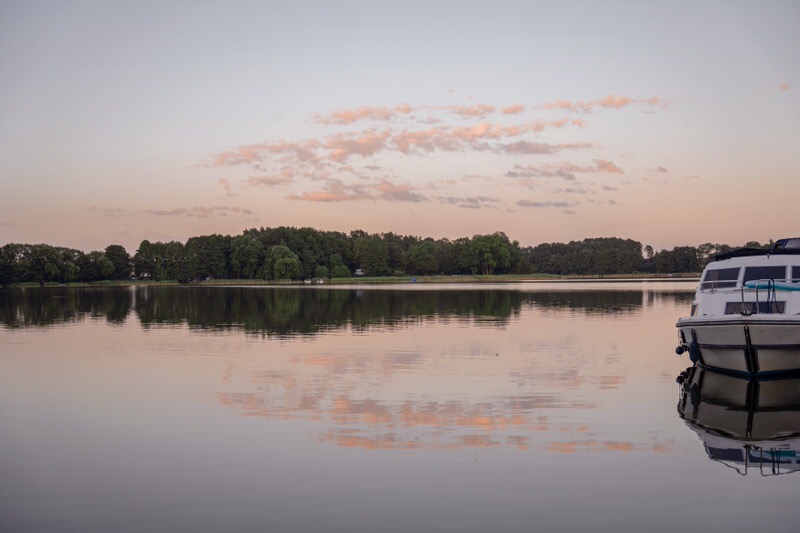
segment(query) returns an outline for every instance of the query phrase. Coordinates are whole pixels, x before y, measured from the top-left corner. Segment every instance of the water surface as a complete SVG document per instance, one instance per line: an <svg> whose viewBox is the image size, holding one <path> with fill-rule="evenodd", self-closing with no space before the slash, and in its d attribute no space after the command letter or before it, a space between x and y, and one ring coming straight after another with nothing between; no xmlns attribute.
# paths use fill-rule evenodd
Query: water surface
<svg viewBox="0 0 800 533"><path fill-rule="evenodd" d="M687 312L694 283L631 282L316 288L155 287L128 289L47 289L0 291L0 531L579 531L593 529L625 531L730 530L794 531L800 513L796 504L800 475L792 475L786 452L744 466L728 450L743 419L769 420L775 448L798 434L800 403L790 392L769 393L783 401L765 417L746 414L747 387L723 386L736 398L718 402L713 379L675 383L689 361L674 355L676 319ZM728 413L738 426L728 428Z"/></svg>

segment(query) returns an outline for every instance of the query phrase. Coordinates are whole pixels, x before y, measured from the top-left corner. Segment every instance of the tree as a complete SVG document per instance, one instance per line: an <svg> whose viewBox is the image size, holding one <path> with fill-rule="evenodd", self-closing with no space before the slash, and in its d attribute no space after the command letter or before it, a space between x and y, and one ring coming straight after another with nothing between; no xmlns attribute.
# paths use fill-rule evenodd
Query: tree
<svg viewBox="0 0 800 533"><path fill-rule="evenodd" d="M297 255L286 246L282 245L274 245L268 250L262 271L262 277L265 279L295 279L299 277L301 273L301 265Z"/></svg>
<svg viewBox="0 0 800 533"><path fill-rule="evenodd" d="M154 278L157 263L153 251L154 253L153 247L148 239L144 239L140 244L133 257L133 265L135 275L141 278Z"/></svg>
<svg viewBox="0 0 800 533"><path fill-rule="evenodd" d="M380 237L374 236L367 236L363 237L358 237L354 243L354 254L356 262L365 273L370 276L382 276L387 274L388 270L388 248L386 244Z"/></svg>
<svg viewBox="0 0 800 533"><path fill-rule="evenodd" d="M24 246L19 244L10 243L0 247L0 286L9 285L17 280L17 267L18 261L22 253Z"/></svg>
<svg viewBox="0 0 800 533"><path fill-rule="evenodd" d="M413 274L424 275L428 275L436 273L438 269L438 265L436 259L436 249L433 240L427 240L411 247L408 254L409 260L409 272Z"/></svg>
<svg viewBox="0 0 800 533"><path fill-rule="evenodd" d="M111 262L114 268L112 273L109 279L120 280L130 279L132 264L131 257L122 245L108 245L105 250L105 255Z"/></svg>
<svg viewBox="0 0 800 533"><path fill-rule="evenodd" d="M329 278L329 271L327 267L323 265L317 265L314 270L314 278Z"/></svg>
<svg viewBox="0 0 800 533"><path fill-rule="evenodd" d="M100 280L110 279L114 271L114 265L112 261L106 257L104 253L100 251L93 251L82 256L79 263L81 280L87 282L102 281Z"/></svg>
<svg viewBox="0 0 800 533"><path fill-rule="evenodd" d="M247 235L242 235L233 238L231 241L231 251L230 260L232 272L235 278L255 279L263 263L264 257L264 253L263 246L260 241Z"/></svg>
<svg viewBox="0 0 800 533"><path fill-rule="evenodd" d="M484 275L491 275L496 268L507 268L511 263L511 254L509 247L508 239L501 231L491 235L478 235L474 236L468 249L468 257L472 264L477 266Z"/></svg>
<svg viewBox="0 0 800 533"><path fill-rule="evenodd" d="M227 278L230 250L230 237L214 234L214 235L194 237L188 239L184 247L184 254L190 278L198 280L220 278Z"/></svg>

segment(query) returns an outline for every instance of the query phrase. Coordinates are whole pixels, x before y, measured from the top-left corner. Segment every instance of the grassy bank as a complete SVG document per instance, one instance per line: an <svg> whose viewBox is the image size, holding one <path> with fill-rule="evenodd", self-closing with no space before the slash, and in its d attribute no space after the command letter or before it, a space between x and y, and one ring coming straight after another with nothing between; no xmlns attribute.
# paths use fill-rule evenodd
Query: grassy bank
<svg viewBox="0 0 800 533"><path fill-rule="evenodd" d="M689 281L699 279L699 273L659 275L642 273L636 273L627 275L587 276L564 276L544 274L516 275L495 275L413 276L383 277L360 277L325 279L323 285L354 285L403 284L418 283L422 284L443 283L493 283L548 282L625 281L629 280L638 281L648 280L669 281ZM82 282L71 282L66 284L54 283L46 283L44 287L103 287L170 286L182 285L193 286L292 286L305 285L303 280L284 280L280 281L255 279L216 279L197 282L181 283L174 280L155 281L138 280L105 281L88 283ZM37 283L11 284L15 288L34 288L41 286Z"/></svg>

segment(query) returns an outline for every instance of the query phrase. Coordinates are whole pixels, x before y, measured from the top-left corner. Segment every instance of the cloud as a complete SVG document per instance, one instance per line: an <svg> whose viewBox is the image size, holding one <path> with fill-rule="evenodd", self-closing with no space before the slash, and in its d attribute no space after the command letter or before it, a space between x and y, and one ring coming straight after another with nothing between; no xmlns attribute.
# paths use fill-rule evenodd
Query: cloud
<svg viewBox="0 0 800 533"><path fill-rule="evenodd" d="M590 193L590 191L584 188L580 187L572 188L569 187L565 188L556 188L549 191L554 194L580 194L584 195Z"/></svg>
<svg viewBox="0 0 800 533"><path fill-rule="evenodd" d="M279 161L287 156L291 156L293 160L301 162L313 162L316 158L316 151L319 147L319 141L313 139L302 142L292 142L280 141L272 143L262 143L245 145L215 154L209 166L218 167L235 166L245 164L254 165L274 157Z"/></svg>
<svg viewBox="0 0 800 533"><path fill-rule="evenodd" d="M612 162L600 159L596 159L593 166L581 166L566 162L555 164L546 164L538 166L528 165L524 166L520 165L515 165L512 170L506 172L505 176L516 179L522 185L530 187L533 184L528 180L540 178L559 178L568 181L572 181L576 179L576 174L583 173L614 173L623 174L624 172Z"/></svg>
<svg viewBox="0 0 800 533"><path fill-rule="evenodd" d="M142 213L149 214L159 216L177 216L186 214L187 210L184 208L176 208L172 209L156 209L146 210Z"/></svg>
<svg viewBox="0 0 800 533"><path fill-rule="evenodd" d="M504 146L504 152L511 154L551 154L557 152L558 150L555 146L543 143L524 141L519 141Z"/></svg>
<svg viewBox="0 0 800 533"><path fill-rule="evenodd" d="M100 213L104 217L118 217L126 213L127 213L127 209L115 207L109 208L101 208L95 205L82 209L87 212Z"/></svg>
<svg viewBox="0 0 800 533"><path fill-rule="evenodd" d="M513 114L518 114L523 112L526 108L521 104L515 104L510 106L502 108L501 113L506 115Z"/></svg>
<svg viewBox="0 0 800 533"><path fill-rule="evenodd" d="M611 109L621 109L635 104L656 107L668 107L668 102L658 97L653 97L645 99L614 95L609 95L599 99L584 101L557 100L543 104L541 107L547 110L562 110L574 112L590 113L598 108Z"/></svg>
<svg viewBox="0 0 800 533"><path fill-rule="evenodd" d="M609 161L601 159L595 159L594 162L596 166L596 170L589 170L589 172L604 172L611 173L624 174L623 170L617 166L613 163Z"/></svg>
<svg viewBox="0 0 800 533"><path fill-rule="evenodd" d="M330 150L330 157L332 160L340 163L345 161L350 157L354 155L358 155L362 157L368 157L382 150L385 146L390 133L388 130L381 132L363 132L358 136L353 136L350 134L337 135L329 138L324 146Z"/></svg>
<svg viewBox="0 0 800 533"><path fill-rule="evenodd" d="M118 217L126 213L128 211L123 208L107 208L103 210L103 217Z"/></svg>
<svg viewBox="0 0 800 533"><path fill-rule="evenodd" d="M298 200L318 202L336 202L372 199L374 197L362 189L364 188L345 185L342 181L335 179L330 179L326 186L326 190L310 192L305 192L299 195L293 193L286 197L290 200Z"/></svg>
<svg viewBox="0 0 800 533"><path fill-rule="evenodd" d="M291 177L283 176L252 176L246 179L246 183L250 186L277 186L289 184L294 181Z"/></svg>
<svg viewBox="0 0 800 533"><path fill-rule="evenodd" d="M414 191L410 185L395 185L385 181L384 181L374 187L377 192L377 197L384 200L416 203L427 200L424 196Z"/></svg>
<svg viewBox="0 0 800 533"><path fill-rule="evenodd" d="M188 209L180 207L171 209L152 209L143 211L143 213L158 216L180 216L204 218L208 218L212 216L227 216L228 213L233 213L250 215L254 213L249 209L236 207L222 206L198 206Z"/></svg>
<svg viewBox="0 0 800 533"><path fill-rule="evenodd" d="M449 113L457 115L463 118L481 117L496 111L494 106L482 104L477 104L473 106L446 106L442 108L448 111Z"/></svg>
<svg viewBox="0 0 800 533"><path fill-rule="evenodd" d="M413 107L407 104L400 104L391 108L384 106L377 107L365 106L353 109L343 109L332 112L329 116L323 116L319 115L315 116L315 120L319 123L327 125L331 124L348 125L361 120L369 120L390 121L394 119L399 115L404 115L409 114L414 111Z"/></svg>
<svg viewBox="0 0 800 533"><path fill-rule="evenodd" d="M225 189L226 197L231 198L238 196L237 194L232 192L231 184L228 178L219 178L218 183Z"/></svg>
<svg viewBox="0 0 800 533"><path fill-rule="evenodd" d="M228 198L236 197L232 183L240 178L239 186L262 187L296 186L286 198L293 200L336 202L364 200L413 203L432 202L474 209L485 207L497 208L496 200L478 196L461 197L453 184L441 179L423 191L415 185L398 183L401 172L393 167L397 160L432 159L439 153L493 154L510 159L511 169L504 176L529 189L539 186L542 179L573 181L582 174L624 174L623 170L609 159L597 158L588 164L561 163L540 163L561 152L602 148L594 142L554 142L545 135L556 128L562 136L571 128L588 128L587 121L577 115L601 109L622 109L634 106L666 107L668 103L658 97L638 98L613 95L585 101L557 100L540 105L526 106L520 103L498 107L481 103L470 105L417 105L405 104L344 108L312 117L319 132L313 138L294 140L279 139L238 146L212 154L206 167L224 168L242 166L250 169L250 176L216 178ZM212 208L203 209L157 209L146 212L160 216L224 216L230 212ZM572 194L593 194L601 189L597 186L564 186L556 191ZM552 120L531 116L537 109L564 111ZM491 187L501 187L499 176L492 181L484 177ZM667 173L667 168L659 167L654 172ZM455 174L467 174L466 169L456 169ZM432 190L438 190L439 196L430 196Z"/></svg>
<svg viewBox="0 0 800 533"><path fill-rule="evenodd" d="M441 196L435 196L433 199L442 203L452 205L463 208L477 209L487 207L495 208L491 204L498 202L497 198L483 196L471 197Z"/></svg>
<svg viewBox="0 0 800 533"><path fill-rule="evenodd" d="M567 208L572 207L570 203L562 201L537 201L521 199L516 204L521 207L540 208L547 208L551 207L560 208Z"/></svg>
<svg viewBox="0 0 800 533"><path fill-rule="evenodd" d="M332 179L327 182L325 189L320 191L306 192L299 194L290 194L286 199L321 202L336 202L366 200L380 200L396 202L406 202L417 203L429 200L421 194L410 184L397 185L385 180L374 183L369 183L354 185L348 185L337 179Z"/></svg>
<svg viewBox="0 0 800 533"><path fill-rule="evenodd" d="M782 91L786 91L790 90L791 86L791 84L787 82L780 84L780 88Z"/></svg>

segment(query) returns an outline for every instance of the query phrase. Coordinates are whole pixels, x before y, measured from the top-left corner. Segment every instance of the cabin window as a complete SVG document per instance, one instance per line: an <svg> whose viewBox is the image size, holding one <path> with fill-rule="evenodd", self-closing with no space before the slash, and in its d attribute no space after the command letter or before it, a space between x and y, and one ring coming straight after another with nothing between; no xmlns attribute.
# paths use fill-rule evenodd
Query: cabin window
<svg viewBox="0 0 800 533"><path fill-rule="evenodd" d="M792 269L792 273L791 278L792 276L792 282L796 283L800 283L800 266L793 266Z"/></svg>
<svg viewBox="0 0 800 533"><path fill-rule="evenodd" d="M740 268L722 268L724 269L707 270L703 278L701 285L701 289L713 289L729 287L735 287Z"/></svg>
<svg viewBox="0 0 800 533"><path fill-rule="evenodd" d="M751 314L756 312L756 302L744 302L739 301L735 302L726 302L725 314L742 314L743 310ZM785 309L785 302L780 301L778 302L758 302L758 313L762 313L783 314Z"/></svg>
<svg viewBox="0 0 800 533"><path fill-rule="evenodd" d="M746 267L744 276L743 283L753 280L784 280L786 276L786 266L755 266L753 267Z"/></svg>

